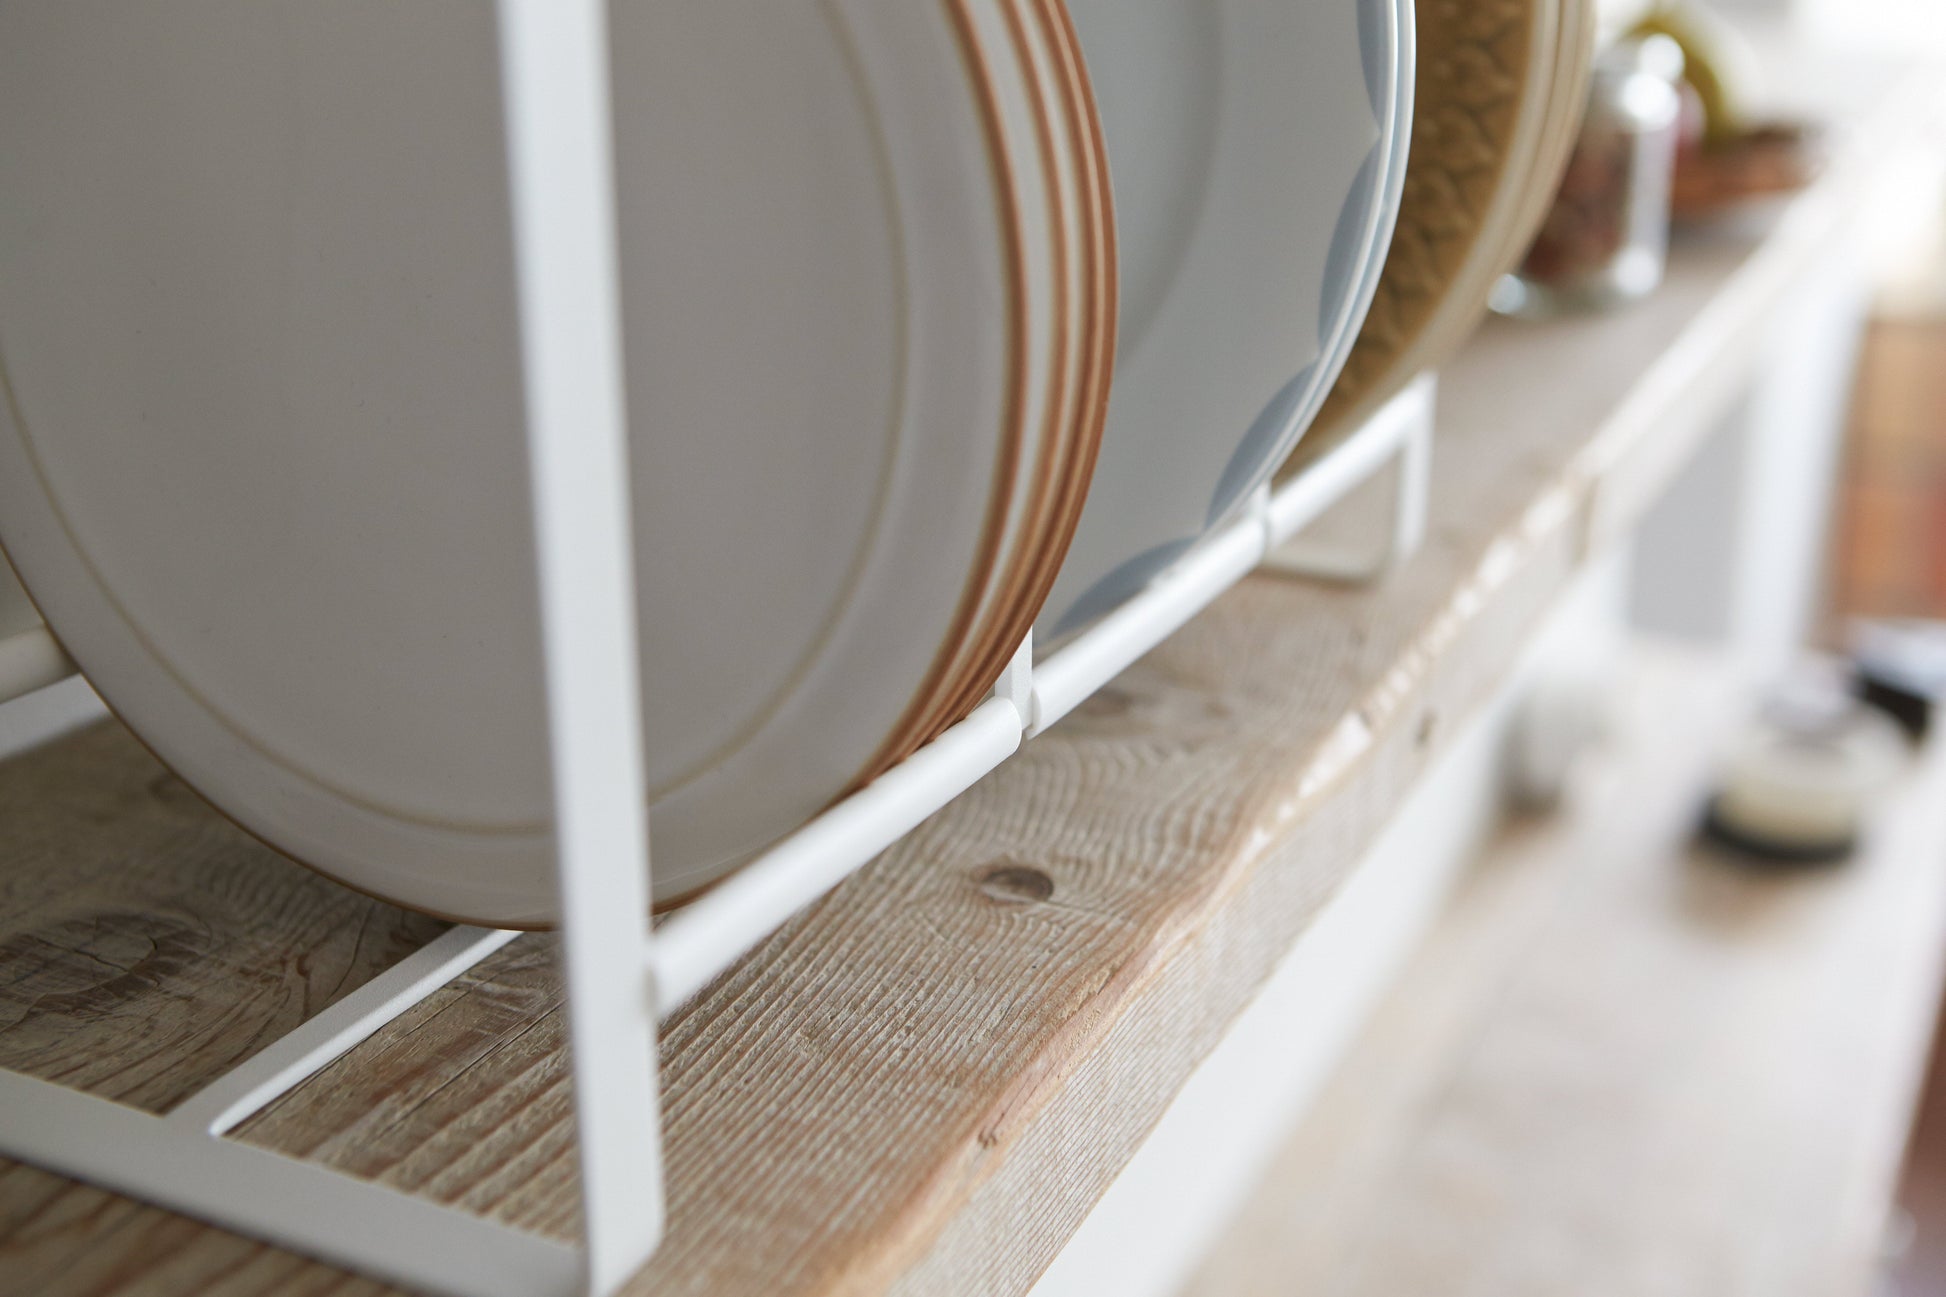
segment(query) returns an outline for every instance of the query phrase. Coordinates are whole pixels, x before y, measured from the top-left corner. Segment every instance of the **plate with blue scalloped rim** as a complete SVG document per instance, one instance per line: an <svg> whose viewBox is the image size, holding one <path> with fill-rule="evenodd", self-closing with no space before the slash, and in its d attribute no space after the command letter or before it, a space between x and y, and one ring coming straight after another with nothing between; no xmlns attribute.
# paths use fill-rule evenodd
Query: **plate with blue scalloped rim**
<svg viewBox="0 0 1946 1297"><path fill-rule="evenodd" d="M1115 191L1121 289L1116 377L1093 483L1073 544L1036 631L1041 643L1054 646L1126 601L1238 511L1292 450L1324 399L1369 304L1399 201L1413 88L1412 0L1330 0L1277 4L1253 0L1068 0L1097 96Z"/></svg>

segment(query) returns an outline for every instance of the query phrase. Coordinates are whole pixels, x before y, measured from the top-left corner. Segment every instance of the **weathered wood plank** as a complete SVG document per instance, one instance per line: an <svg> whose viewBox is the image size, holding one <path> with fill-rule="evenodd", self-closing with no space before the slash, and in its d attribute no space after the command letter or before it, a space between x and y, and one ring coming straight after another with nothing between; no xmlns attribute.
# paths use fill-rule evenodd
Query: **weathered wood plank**
<svg viewBox="0 0 1946 1297"><path fill-rule="evenodd" d="M108 721L0 767L0 821L6 840L0 863L0 1065L155 1111L165 1110L440 932L447 925L362 897L284 859L216 815L118 725ZM198 1281L264 1249L37 1170L0 1162L0 1291L109 1290L168 1279L160 1261L176 1248L196 1248ZM300 1270L295 1258L271 1255L256 1264L280 1283Z"/></svg>
<svg viewBox="0 0 1946 1297"><path fill-rule="evenodd" d="M23 760L0 764L0 823L6 826L6 860L0 872L0 1065L160 1112L443 930L445 925L365 899L284 860L210 812L184 785L112 723L105 723Z"/></svg>

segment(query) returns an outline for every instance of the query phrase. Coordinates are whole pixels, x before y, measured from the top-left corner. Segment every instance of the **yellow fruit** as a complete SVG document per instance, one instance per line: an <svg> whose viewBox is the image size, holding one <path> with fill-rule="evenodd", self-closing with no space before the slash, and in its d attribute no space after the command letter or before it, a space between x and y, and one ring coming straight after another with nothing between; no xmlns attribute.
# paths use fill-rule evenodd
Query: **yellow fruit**
<svg viewBox="0 0 1946 1297"><path fill-rule="evenodd" d="M1732 141L1746 131L1740 63L1741 40L1708 11L1681 0L1661 0L1625 34L1629 39L1661 34L1677 42L1685 58L1684 79L1695 91L1704 113L1704 146L1717 147Z"/></svg>

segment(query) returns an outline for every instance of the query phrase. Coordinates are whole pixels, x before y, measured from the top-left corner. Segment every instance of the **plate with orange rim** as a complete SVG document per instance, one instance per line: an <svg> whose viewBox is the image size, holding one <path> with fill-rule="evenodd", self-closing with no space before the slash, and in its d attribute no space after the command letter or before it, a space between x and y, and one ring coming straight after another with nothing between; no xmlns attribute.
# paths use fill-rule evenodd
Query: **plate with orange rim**
<svg viewBox="0 0 1946 1297"><path fill-rule="evenodd" d="M992 16L991 40L1014 47L1032 73L1027 95L1037 110L1034 126L1044 154L1044 192L1058 198L1054 206L1065 237L1053 282L1061 286L1058 325L1071 352L1069 371L1054 376L1043 409L1050 466L1036 486L1013 570L995 585L990 617L969 647L968 669L956 687L940 694L932 729L964 715L985 693L1027 636L1054 583L1085 501L1105 420L1113 363L1117 289L1112 188L1092 89L1067 8L1058 0L1008 0L1008 8Z"/></svg>
<svg viewBox="0 0 1946 1297"><path fill-rule="evenodd" d="M0 271L0 539L54 629L104 699L185 779L250 831L340 881L412 907L496 926L546 926L554 915L550 812L498 77L491 9L186 3L111 15L49 5L0 10L0 179ZM1105 392L1112 236L1090 116L1052 7L1019 0L846 0L810 7L731 0L707 6L619 6L612 20L619 242L655 898L665 904L705 887L955 719L1004 666L1008 628L1029 620L1085 482Z"/></svg>

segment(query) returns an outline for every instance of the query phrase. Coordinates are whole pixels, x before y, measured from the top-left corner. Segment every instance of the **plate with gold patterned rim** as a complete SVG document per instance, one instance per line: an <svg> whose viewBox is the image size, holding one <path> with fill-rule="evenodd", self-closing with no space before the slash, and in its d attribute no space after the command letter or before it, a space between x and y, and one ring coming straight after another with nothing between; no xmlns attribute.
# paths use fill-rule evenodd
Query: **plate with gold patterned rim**
<svg viewBox="0 0 1946 1297"><path fill-rule="evenodd" d="M1279 474L1287 477L1331 448L1423 369L1444 358L1441 349L1463 334L1484 310L1486 295L1503 266L1505 241L1526 196L1526 182L1545 135L1557 65L1560 0L1419 0L1415 19L1419 48L1413 136L1398 220L1371 308L1316 424Z"/></svg>

